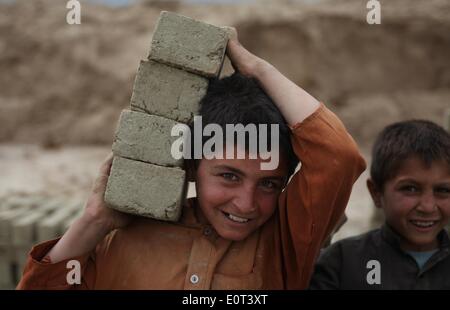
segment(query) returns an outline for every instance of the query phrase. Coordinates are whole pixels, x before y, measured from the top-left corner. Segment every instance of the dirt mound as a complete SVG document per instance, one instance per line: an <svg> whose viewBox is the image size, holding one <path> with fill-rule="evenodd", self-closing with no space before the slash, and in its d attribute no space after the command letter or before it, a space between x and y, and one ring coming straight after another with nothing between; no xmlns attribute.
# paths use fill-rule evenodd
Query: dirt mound
<svg viewBox="0 0 450 310"><path fill-rule="evenodd" d="M382 25L367 25L365 1L321 1L316 6L289 1L266 2L262 4L197 6L149 1L124 8L112 8L82 4L82 25L71 26L65 23L65 3L56 4L53 0L19 0L12 4L0 4L0 142L30 142L48 145L71 144L110 144L120 110L128 106L135 74L140 59L145 58L150 45L152 30L161 9L167 9L219 25L231 25L237 27L241 40L250 50L271 62L289 77L333 108L342 118L358 142L369 145L377 131L387 123L407 118L426 118L439 122L444 108L450 106L450 61L450 2L443 0L401 0L382 2Z"/></svg>
<svg viewBox="0 0 450 310"><path fill-rule="evenodd" d="M425 119L430 120L438 124L443 124L445 112L450 106L450 89L439 89L434 91L416 90L408 91L402 90L389 93L381 93L369 95L356 95L351 97L347 100L346 105L339 110L339 115L349 130L357 136L360 144L364 147L370 147L374 138L384 127L392 123L400 120L415 119Z"/></svg>

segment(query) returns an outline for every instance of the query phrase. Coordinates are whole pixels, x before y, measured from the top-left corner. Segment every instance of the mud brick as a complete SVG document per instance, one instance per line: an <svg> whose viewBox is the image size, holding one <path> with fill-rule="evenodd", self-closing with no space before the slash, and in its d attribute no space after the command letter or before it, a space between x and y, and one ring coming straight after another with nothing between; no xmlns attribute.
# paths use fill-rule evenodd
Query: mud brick
<svg viewBox="0 0 450 310"><path fill-rule="evenodd" d="M74 215L78 210L82 209L82 204L79 202L73 202L57 210L52 214L44 218L37 223L37 241L40 242L53 239L61 235L64 231L63 225L66 220Z"/></svg>
<svg viewBox="0 0 450 310"><path fill-rule="evenodd" d="M141 61L134 84L131 100L131 109L137 111L160 116L181 122L188 123L199 110L200 102L203 97L206 93L208 86L208 80L200 76L152 61Z"/></svg>
<svg viewBox="0 0 450 310"><path fill-rule="evenodd" d="M217 77L220 73L228 39L228 34L225 29L189 18L178 14L163 11L160 15L158 22L153 35L149 59L168 64L207 77Z"/></svg>
<svg viewBox="0 0 450 310"><path fill-rule="evenodd" d="M1 201L2 205L0 208L0 212L1 210L5 210L18 209L24 207L35 207L42 203L45 199L44 197L36 196L11 196L9 197L5 197L5 198L2 202Z"/></svg>
<svg viewBox="0 0 450 310"><path fill-rule="evenodd" d="M186 188L185 175L185 171L179 168L163 167L118 157L114 157L112 166L106 189L105 200L110 207L119 211L162 220L171 221L177 221L181 214L181 209L184 199Z"/></svg>
<svg viewBox="0 0 450 310"><path fill-rule="evenodd" d="M13 226L14 222L28 215L32 208L33 200L27 200L27 201L20 199L19 200L13 199L9 201L10 205L5 209L0 212L0 283L0 287L5 288L13 288L16 281L12 266L16 263L16 259L15 248L13 244Z"/></svg>
<svg viewBox="0 0 450 310"><path fill-rule="evenodd" d="M35 244L30 244L28 245L24 245L15 248L15 263L16 267L15 272L15 281L13 282L17 282L21 279L28 257L30 250L31 252L32 246Z"/></svg>
<svg viewBox="0 0 450 310"><path fill-rule="evenodd" d="M37 210L33 210L32 212L21 218L13 222L12 227L12 241L13 245L18 246L26 245L27 246L35 241L36 232L36 228L37 222L46 216L45 212Z"/></svg>
<svg viewBox="0 0 450 310"><path fill-rule="evenodd" d="M14 280L12 271L11 264L8 253L8 249L4 245L0 245L0 289L8 289L12 288L14 284Z"/></svg>
<svg viewBox="0 0 450 310"><path fill-rule="evenodd" d="M181 167L183 163L183 159L175 159L171 154L171 147L173 142L180 137L177 136L171 137L171 131L173 127L179 123L172 120L157 116L126 110L121 113L118 127L116 131L115 138L112 148L114 154L126 158L145 162L163 166L177 166Z"/></svg>
<svg viewBox="0 0 450 310"><path fill-rule="evenodd" d="M59 200L53 200L42 205L36 208L32 208L24 215L19 218L15 219L12 224L12 236L11 241L14 246L27 246L36 242L37 240L37 224L43 219L52 215L53 213L64 205L64 201Z"/></svg>
<svg viewBox="0 0 450 310"><path fill-rule="evenodd" d="M19 219L27 214L30 209L28 206L24 207L17 208L6 210L0 211L0 245L10 246L12 242L12 227L13 221Z"/></svg>

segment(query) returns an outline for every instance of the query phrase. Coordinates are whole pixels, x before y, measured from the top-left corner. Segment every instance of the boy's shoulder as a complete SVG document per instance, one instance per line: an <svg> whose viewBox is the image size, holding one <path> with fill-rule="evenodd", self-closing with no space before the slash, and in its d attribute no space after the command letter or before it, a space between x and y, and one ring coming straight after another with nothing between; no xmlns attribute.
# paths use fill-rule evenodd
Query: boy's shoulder
<svg viewBox="0 0 450 310"><path fill-rule="evenodd" d="M311 284L311 288L316 289L337 289L347 287L348 283L357 284L357 287L365 287L366 276L367 272L367 267L373 260L378 258L377 255L381 252L379 247L381 236L381 227L362 234L342 239L333 243L325 249L323 249L315 268L315 272Z"/></svg>
<svg viewBox="0 0 450 310"><path fill-rule="evenodd" d="M367 251L373 250L380 246L382 241L382 227L381 227L359 235L345 238L335 242L326 248L322 250L320 257L321 259L325 259L330 256L334 256L338 255L342 257L359 255Z"/></svg>
<svg viewBox="0 0 450 310"><path fill-rule="evenodd" d="M179 220L175 222L169 221L163 221L145 217L137 217L126 227L119 229L117 229L109 234L109 239L128 239L134 242L141 241L147 243L151 238L148 236L157 236L157 239L163 239L174 234L179 234L185 236L189 235L189 232L202 229L205 225L198 217L195 211L195 203L194 199L188 199L182 207L182 214Z"/></svg>
<svg viewBox="0 0 450 310"><path fill-rule="evenodd" d="M331 244L330 247L334 246L337 247L354 247L369 242L373 243L371 242L379 243L376 241L381 240L382 236L382 227L377 228L364 233L358 235L345 238L342 239Z"/></svg>

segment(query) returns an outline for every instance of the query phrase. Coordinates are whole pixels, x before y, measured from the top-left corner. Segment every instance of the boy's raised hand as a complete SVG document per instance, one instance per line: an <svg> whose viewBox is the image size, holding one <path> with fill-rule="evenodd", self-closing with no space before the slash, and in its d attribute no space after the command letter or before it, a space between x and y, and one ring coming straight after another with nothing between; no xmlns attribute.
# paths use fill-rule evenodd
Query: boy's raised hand
<svg viewBox="0 0 450 310"><path fill-rule="evenodd" d="M111 152L101 166L99 173L86 204L84 212L81 217L76 220L62 237L47 254L53 264L71 258L88 253L95 249L96 245L103 240L108 233L115 229L127 226L133 218L133 216L108 208L104 200L104 195L111 168L113 156Z"/></svg>
<svg viewBox="0 0 450 310"><path fill-rule="evenodd" d="M319 108L320 104L315 98L290 80L269 63L253 54L241 45L238 39L236 28L226 27L229 37L226 53L230 60L234 69L245 76L256 79L260 85L271 98L284 117L288 124L292 126L301 122L313 113Z"/></svg>
<svg viewBox="0 0 450 310"><path fill-rule="evenodd" d="M226 53L235 71L236 71L247 77L255 78L257 74L256 72L258 68L264 60L258 57L251 53L245 48L241 45L238 39L238 35L236 29L233 27L224 27L228 33L229 37Z"/></svg>

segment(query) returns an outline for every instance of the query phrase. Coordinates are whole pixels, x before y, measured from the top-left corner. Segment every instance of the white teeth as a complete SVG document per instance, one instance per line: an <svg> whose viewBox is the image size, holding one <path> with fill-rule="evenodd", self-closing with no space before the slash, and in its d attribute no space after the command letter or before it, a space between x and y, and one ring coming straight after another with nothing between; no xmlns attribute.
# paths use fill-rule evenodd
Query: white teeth
<svg viewBox="0 0 450 310"><path fill-rule="evenodd" d="M431 221L411 221L414 225L425 228L433 226L435 222Z"/></svg>
<svg viewBox="0 0 450 310"><path fill-rule="evenodd" d="M231 215L233 214L228 214L228 218L232 220L233 221L241 223L244 223L249 221L249 219L243 218L237 216Z"/></svg>

